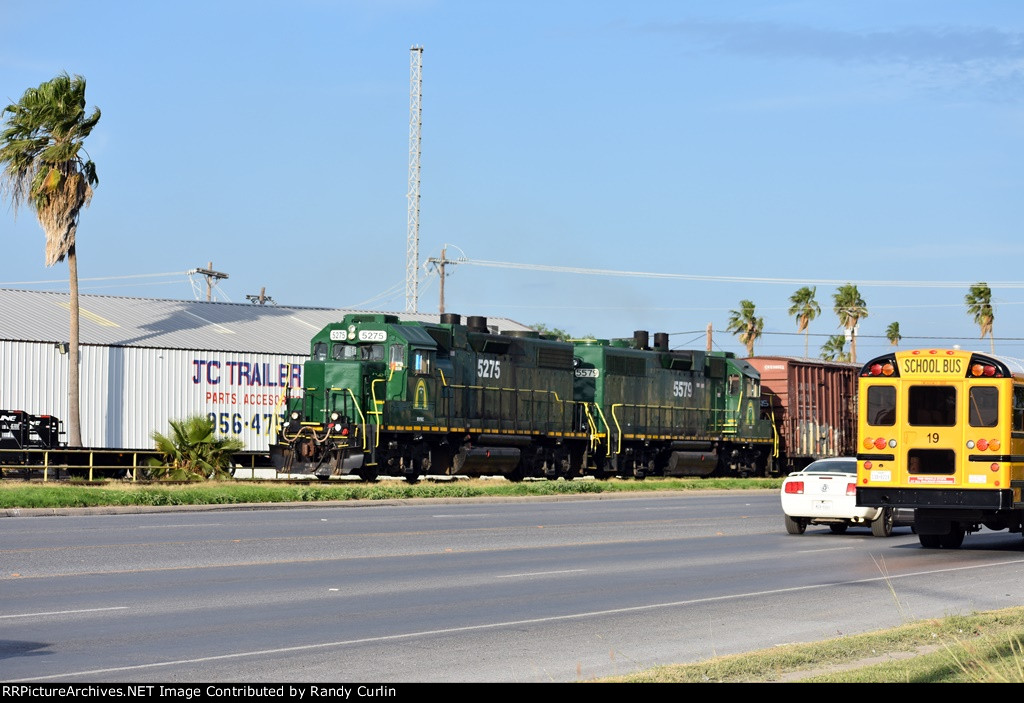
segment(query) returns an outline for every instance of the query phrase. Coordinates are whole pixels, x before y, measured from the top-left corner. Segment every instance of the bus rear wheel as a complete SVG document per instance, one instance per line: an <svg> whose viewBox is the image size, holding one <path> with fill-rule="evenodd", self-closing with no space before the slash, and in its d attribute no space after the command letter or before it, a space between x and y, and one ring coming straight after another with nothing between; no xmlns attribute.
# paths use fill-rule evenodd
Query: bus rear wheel
<svg viewBox="0 0 1024 703"><path fill-rule="evenodd" d="M954 527L945 535L940 536L941 546L946 549L956 549L962 546L965 535L965 531L961 528L956 528Z"/></svg>

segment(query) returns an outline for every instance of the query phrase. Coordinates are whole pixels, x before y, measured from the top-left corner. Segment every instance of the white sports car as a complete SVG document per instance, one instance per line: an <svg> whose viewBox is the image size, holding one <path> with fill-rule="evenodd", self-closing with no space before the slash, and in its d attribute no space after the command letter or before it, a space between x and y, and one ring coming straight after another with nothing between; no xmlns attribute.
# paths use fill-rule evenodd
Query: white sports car
<svg viewBox="0 0 1024 703"><path fill-rule="evenodd" d="M803 534L808 525L828 525L832 533L845 533L850 526L871 527L872 533L879 537L889 537L896 526L912 526L914 521L914 510L888 508L860 507L856 506L856 479L857 463L855 457L838 457L814 461L802 470L791 474L784 480L781 491L781 500L786 529L789 534Z"/></svg>

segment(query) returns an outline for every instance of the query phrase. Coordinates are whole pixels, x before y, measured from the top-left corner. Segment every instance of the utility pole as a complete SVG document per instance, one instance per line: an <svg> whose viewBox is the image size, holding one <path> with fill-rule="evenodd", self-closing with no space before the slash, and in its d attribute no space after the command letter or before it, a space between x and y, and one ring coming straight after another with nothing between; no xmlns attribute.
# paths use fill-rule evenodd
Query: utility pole
<svg viewBox="0 0 1024 703"><path fill-rule="evenodd" d="M712 349L712 323L709 323L707 327L706 336L706 351L711 353Z"/></svg>
<svg viewBox="0 0 1024 703"><path fill-rule="evenodd" d="M211 261L206 269L194 269L193 272L206 277L207 287L206 299L208 303L212 300L212 291L215 281L223 280L228 278L228 274L213 270Z"/></svg>
<svg viewBox="0 0 1024 703"><path fill-rule="evenodd" d="M261 306L269 303L273 305L275 302L272 297L265 295L265 287L261 287L260 295L246 295L247 300L253 303L261 305Z"/></svg>
<svg viewBox="0 0 1024 703"><path fill-rule="evenodd" d="M445 281L446 273L445 268L447 264L455 264L460 262L453 260L447 260L446 255L447 245L442 250L440 259L432 258L428 259L428 263L432 264L439 273L440 281L440 293L439 314L445 314Z"/></svg>
<svg viewBox="0 0 1024 703"><path fill-rule="evenodd" d="M406 269L406 312L418 312L418 282L419 260L418 252L419 236L421 128L422 122L422 61L423 47L413 46L410 50L410 115L409 138L409 165L407 199L407 246Z"/></svg>

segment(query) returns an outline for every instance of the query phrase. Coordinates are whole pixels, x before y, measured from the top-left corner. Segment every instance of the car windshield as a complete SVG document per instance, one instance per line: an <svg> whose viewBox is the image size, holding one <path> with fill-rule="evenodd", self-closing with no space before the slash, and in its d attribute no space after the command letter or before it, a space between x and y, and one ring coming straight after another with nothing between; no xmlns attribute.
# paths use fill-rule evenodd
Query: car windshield
<svg viewBox="0 0 1024 703"><path fill-rule="evenodd" d="M806 472L830 472L837 473L856 474L857 470L857 466L855 461L834 460L818 460L807 466L804 470Z"/></svg>

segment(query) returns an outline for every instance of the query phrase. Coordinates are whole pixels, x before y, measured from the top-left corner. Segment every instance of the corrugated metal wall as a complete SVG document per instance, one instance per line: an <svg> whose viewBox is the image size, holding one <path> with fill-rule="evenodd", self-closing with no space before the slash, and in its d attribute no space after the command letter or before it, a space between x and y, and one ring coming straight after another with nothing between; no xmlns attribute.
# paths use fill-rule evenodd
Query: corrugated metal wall
<svg viewBox="0 0 1024 703"><path fill-rule="evenodd" d="M852 420L855 416L853 405L855 401L852 390L855 377L853 370L829 367L792 364L790 368L790 388L791 396L788 414L796 424L795 446L790 449L791 456L803 456L817 458L852 454L855 440Z"/></svg>
<svg viewBox="0 0 1024 703"><path fill-rule="evenodd" d="M170 420L197 414L215 416L219 434L244 440L246 450L267 451L271 437L274 414L280 411L278 403L287 385L301 386L301 366L306 356L123 347L82 346L81 366L81 421L84 446L99 448L151 449L153 445L151 437L153 430L168 434ZM22 410L35 415L51 414L67 422L68 356L60 353L52 343L0 341L0 409Z"/></svg>

